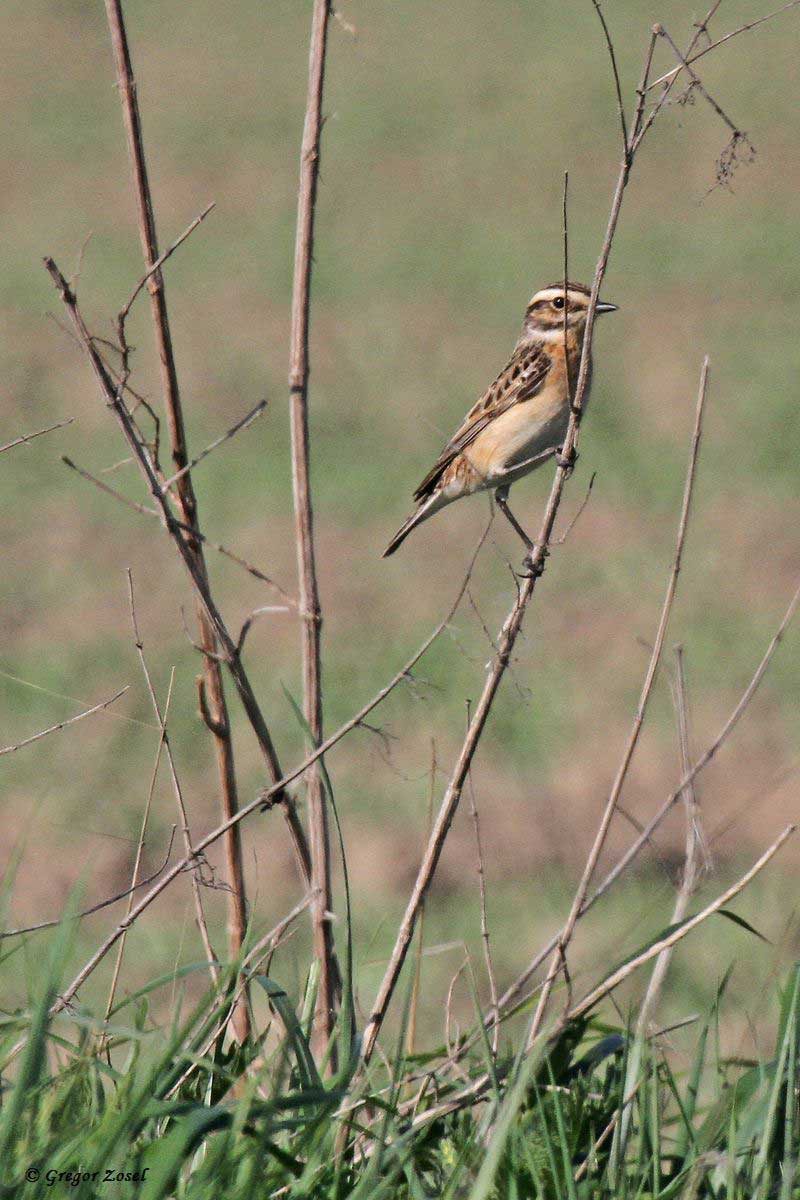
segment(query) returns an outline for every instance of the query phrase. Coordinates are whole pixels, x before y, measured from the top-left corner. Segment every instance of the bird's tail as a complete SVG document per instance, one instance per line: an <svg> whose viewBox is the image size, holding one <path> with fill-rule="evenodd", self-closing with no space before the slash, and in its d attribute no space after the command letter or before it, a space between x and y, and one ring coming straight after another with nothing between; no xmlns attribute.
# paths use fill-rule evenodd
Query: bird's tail
<svg viewBox="0 0 800 1200"><path fill-rule="evenodd" d="M408 518L395 534L384 552L382 557L387 557L393 554L415 527L430 517L440 508L447 504L448 500L439 492L426 499Z"/></svg>

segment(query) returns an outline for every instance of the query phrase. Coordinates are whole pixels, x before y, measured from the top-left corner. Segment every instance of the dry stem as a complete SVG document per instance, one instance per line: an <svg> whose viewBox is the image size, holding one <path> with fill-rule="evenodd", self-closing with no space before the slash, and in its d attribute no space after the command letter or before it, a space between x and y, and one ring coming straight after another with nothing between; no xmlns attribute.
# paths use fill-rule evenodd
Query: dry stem
<svg viewBox="0 0 800 1200"><path fill-rule="evenodd" d="M711 915L721 909L746 887L765 867L796 829L795 824L789 824L746 874L692 918L620 966L587 994L584 998L566 1012L560 1023L566 1024L586 1014L605 996L614 989L642 965L668 951Z"/></svg>
<svg viewBox="0 0 800 1200"><path fill-rule="evenodd" d="M586 899L590 882L606 840L608 832L640 735L658 668L677 586L691 507L707 389L708 361L706 357L702 367L690 453L674 557L654 644L629 738L591 849L563 931L555 949L531 1026L528 1045L532 1045L540 1030L554 981L565 963L565 954Z"/></svg>
<svg viewBox="0 0 800 1200"><path fill-rule="evenodd" d="M174 864L169 870L105 939L53 1005L51 1013L56 1014L64 1008L123 934L168 886L184 871L192 867L201 853L226 833L228 829L264 806L282 802L287 793L286 789L353 729L361 725L366 717L404 680L410 678L411 671L446 627L455 613L468 587L474 563L488 533L488 524L474 553L454 602L445 617L392 679L371 698L366 704L299 764L269 788L263 790L255 799L198 841L191 856L186 856Z"/></svg>
<svg viewBox="0 0 800 1200"><path fill-rule="evenodd" d="M637 857L676 802L715 756L731 734L751 702L785 633L800 604L800 585L793 595L778 627L742 695L717 735L644 827L640 834L609 872L591 896L586 898L579 915L584 915L609 889ZM518 978L509 986L499 1002L500 1013L507 1013L520 996L525 985L545 959L556 947L565 933L563 928L536 955ZM497 1019L492 1013L488 1019Z"/></svg>
<svg viewBox="0 0 800 1200"><path fill-rule="evenodd" d="M128 567L127 574L130 614L134 640L148 692L160 732L160 742L166 754L183 838L186 856L195 859L191 874L191 880L196 922L198 927L209 967L212 983L217 984L219 979L217 957L212 946L202 901L200 870L201 862L194 855L187 811L182 789L175 764L166 724L166 717L162 712L155 691L145 655L137 620L132 573Z"/></svg>
<svg viewBox="0 0 800 1200"><path fill-rule="evenodd" d="M199 568L190 540L192 532L185 536L186 526L176 519L160 485L150 454L137 436L131 417L91 336L80 311L74 293L52 259L46 257L44 262L65 304L79 342L90 362L105 402L113 412L158 509L159 515L172 539L213 628L221 648L219 657L230 671L246 714L258 742L269 774L276 783L269 791L275 803L280 803L289 826L301 870L306 882L310 877L310 861L307 841L292 798L281 788L282 771L269 730L231 636L211 594L206 573ZM220 828L231 828L238 823L235 815Z"/></svg>
<svg viewBox="0 0 800 1200"><path fill-rule="evenodd" d="M147 271L145 281L149 293L174 467L179 473L188 465L189 457L163 278L160 265L154 211L146 163L136 87L122 9L121 0L106 0L106 9L130 154L141 244ZM213 623L199 596L196 607L201 643L206 653L203 660L205 692L212 719L209 727L214 740L219 778L222 811L225 817L234 816L238 803L232 739L220 665L216 658L217 640ZM245 885L239 829L233 826L225 840L225 856L231 887L228 897L228 928L230 957L238 957L246 931ZM186 472L177 482L177 504L182 521L194 532L199 528L197 505L190 475ZM190 534L186 540L186 551L192 557L197 574L207 583L207 573L201 541ZM247 1005L240 1006L235 1025L237 1036L243 1041L250 1033ZM119 330L124 326L125 313L119 317Z"/></svg>
<svg viewBox="0 0 800 1200"><path fill-rule="evenodd" d="M564 488L574 457L589 375L592 339L600 288L603 281L633 159L633 152L625 155L620 167L604 239L594 276L588 308L582 353L568 425L541 527L529 559L529 573L505 622L498 640L498 651L492 663L444 797L381 984L365 1031L362 1052L364 1061L368 1062L399 978L421 905L434 874L461 795L467 774L481 737L498 688L508 666L529 603L544 569Z"/></svg>
<svg viewBox="0 0 800 1200"><path fill-rule="evenodd" d="M672 954L672 947L666 949L657 957L637 1019L634 1042L628 1060L623 1091L624 1102L621 1111L620 1133L614 1148L615 1160L620 1161L623 1156L630 1126L630 1102L639 1085L643 1046L647 1028L665 981ZM687 785L683 793L686 826L684 864L669 926L678 926L684 919L697 884L699 837L699 811L694 780ZM688 707L682 647L677 645L674 693L678 732L680 771L681 777L686 776L691 769L688 722Z"/></svg>
<svg viewBox="0 0 800 1200"><path fill-rule="evenodd" d="M131 888L125 915L129 917L133 902L133 894L139 883L139 872L157 778L165 742L167 725L173 692L175 673L174 666L171 671L164 707L163 720L160 724L159 738L144 808L131 878ZM105 1013L106 1022L113 1007L125 949L126 934L120 940L114 966Z"/></svg>
<svg viewBox="0 0 800 1200"><path fill-rule="evenodd" d="M317 579L313 531L313 510L310 486L308 400L310 292L322 121L321 113L330 0L314 0L309 56L307 103L301 150L291 318L289 380L290 398L292 473L302 641L303 712L315 747L323 738L323 724L320 640L322 620ZM329 1045L334 1026L337 985L337 972L330 915L332 906L330 847L327 806L319 768L316 764L306 778L311 858L312 915L314 950L320 973L311 1041L319 1058ZM332 1071L336 1067L333 1050L329 1060Z"/></svg>

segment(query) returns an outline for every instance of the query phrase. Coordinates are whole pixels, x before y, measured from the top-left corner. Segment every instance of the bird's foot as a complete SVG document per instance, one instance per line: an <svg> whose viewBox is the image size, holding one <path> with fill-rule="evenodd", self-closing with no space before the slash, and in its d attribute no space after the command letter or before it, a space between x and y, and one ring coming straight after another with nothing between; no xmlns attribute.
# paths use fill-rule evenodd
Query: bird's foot
<svg viewBox="0 0 800 1200"><path fill-rule="evenodd" d="M546 548L542 551L534 545L528 552L523 560L520 578L529 579L537 579L544 573L545 567L545 561L549 554L549 550Z"/></svg>
<svg viewBox="0 0 800 1200"><path fill-rule="evenodd" d="M578 454L574 447L566 454L563 446L556 449L555 460L557 465L568 472L573 470L578 459Z"/></svg>

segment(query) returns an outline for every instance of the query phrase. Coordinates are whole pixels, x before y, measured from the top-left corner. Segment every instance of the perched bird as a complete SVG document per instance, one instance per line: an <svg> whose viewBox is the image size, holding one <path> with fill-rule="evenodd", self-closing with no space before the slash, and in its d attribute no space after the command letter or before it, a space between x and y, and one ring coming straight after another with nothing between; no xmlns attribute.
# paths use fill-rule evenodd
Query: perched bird
<svg viewBox="0 0 800 1200"><path fill-rule="evenodd" d="M590 290L582 284L562 281L538 291L527 306L522 332L510 360L469 413L413 495L418 506L390 541L383 557L391 555L414 528L453 501L480 490L493 490L499 507L530 550L533 544L508 508L507 499L511 484L560 451L566 432L579 369L590 294ZM599 302L595 311L600 314L616 311L615 304ZM588 384L583 400L588 399Z"/></svg>

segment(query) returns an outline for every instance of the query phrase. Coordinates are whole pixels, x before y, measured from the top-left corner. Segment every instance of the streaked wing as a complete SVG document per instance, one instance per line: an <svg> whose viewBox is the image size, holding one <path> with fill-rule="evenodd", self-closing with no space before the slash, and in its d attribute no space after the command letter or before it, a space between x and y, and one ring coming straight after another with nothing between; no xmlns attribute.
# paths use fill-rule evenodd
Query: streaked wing
<svg viewBox="0 0 800 1200"><path fill-rule="evenodd" d="M540 391L549 371L552 359L542 347L529 347L518 350L507 365L469 412L464 422L444 448L430 472L424 478L414 493L414 499L419 502L435 491L443 473L458 455L494 420L513 406L531 398Z"/></svg>

